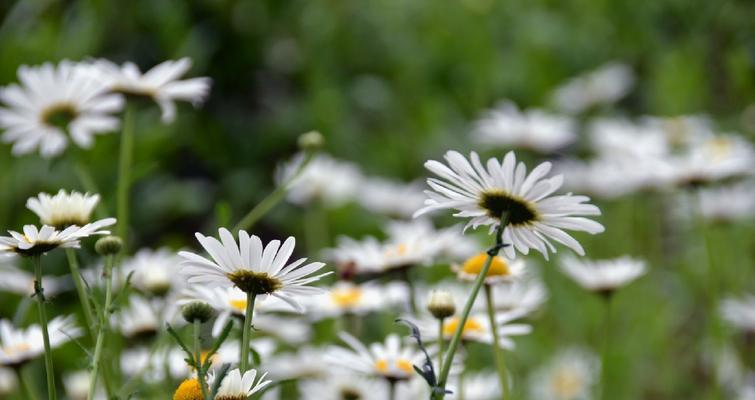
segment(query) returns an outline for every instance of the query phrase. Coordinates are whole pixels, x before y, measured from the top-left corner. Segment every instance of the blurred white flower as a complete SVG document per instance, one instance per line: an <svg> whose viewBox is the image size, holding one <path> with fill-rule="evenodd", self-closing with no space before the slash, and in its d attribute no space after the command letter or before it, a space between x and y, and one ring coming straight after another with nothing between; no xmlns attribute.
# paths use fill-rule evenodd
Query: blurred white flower
<svg viewBox="0 0 755 400"><path fill-rule="evenodd" d="M598 105L615 103L626 95L634 84L634 76L630 67L624 64L616 62L610 62L584 74L573 78L555 90L552 96L554 105L563 112L576 114Z"/></svg>
<svg viewBox="0 0 755 400"><path fill-rule="evenodd" d="M721 317L732 326L747 333L755 333L755 296L751 295L747 295L739 298L733 297L728 297L723 300L720 306Z"/></svg>
<svg viewBox="0 0 755 400"><path fill-rule="evenodd" d="M348 162L337 160L325 154L319 154L314 157L300 174L294 180L289 183L287 199L296 204L303 205L315 202L320 202L324 205L330 207L339 206L355 198L363 178L359 168L354 164ZM281 166L276 173L276 180L281 186L295 175L304 159L305 155L301 152L289 162Z"/></svg>
<svg viewBox="0 0 755 400"><path fill-rule="evenodd" d="M0 366L18 367L44 354L43 332L40 326L36 324L31 325L25 328L15 328L10 321L2 319L0 323ZM58 347L73 339L82 335L83 331L75 325L74 318L70 316L64 317L59 316L52 319L48 325L49 341L52 348Z"/></svg>
<svg viewBox="0 0 755 400"><path fill-rule="evenodd" d="M648 158L640 159L633 159L621 157L614 157L610 158L599 158L588 161L566 160L559 161L554 168L565 177L564 189L583 192L593 196L609 199L613 199L639 191L663 188L668 185L671 173L670 166L659 159Z"/></svg>
<svg viewBox="0 0 755 400"><path fill-rule="evenodd" d="M262 367L269 372L271 377L277 381L300 379L321 379L325 378L330 370L330 365L325 359L326 349L318 348L306 344L297 348L295 353L279 353L272 357L262 358Z"/></svg>
<svg viewBox="0 0 755 400"><path fill-rule="evenodd" d="M509 260L501 256L495 256L492 260L485 278L485 284L490 285L495 285L513 281L522 277L526 273L525 266L525 262L523 259ZM460 264L452 264L451 268L457 275L458 279L471 282L475 282L488 258L487 252L481 252L469 258Z"/></svg>
<svg viewBox="0 0 755 400"><path fill-rule="evenodd" d="M67 396L72 400L85 400L87 399L90 380L90 372L86 370L81 370L65 374L63 377L64 388ZM96 400L103 400L107 398L102 387L98 386L95 391L94 398Z"/></svg>
<svg viewBox="0 0 755 400"><path fill-rule="evenodd" d="M13 370L9 368L4 368L0 367L0 395L9 395L15 391L19 383Z"/></svg>
<svg viewBox="0 0 755 400"><path fill-rule="evenodd" d="M546 288L540 279L528 275L524 277L505 284L497 285L492 288L494 305L497 310L521 313L526 315L535 311L547 300L548 296Z"/></svg>
<svg viewBox="0 0 755 400"><path fill-rule="evenodd" d="M424 356L412 347L402 345L400 337L395 334L388 335L383 343L379 342L371 344L369 348L354 337L342 331L339 336L349 347L349 349L333 346L328 349L325 355L325 360L335 366L370 376L375 376L398 381L412 379L416 374L413 365L418 363Z"/></svg>
<svg viewBox="0 0 755 400"><path fill-rule="evenodd" d="M725 135L721 134L692 145L685 153L679 154L670 159L673 170L673 178L677 185L703 184L718 181L729 178L746 176L752 173L755 166L755 151L751 143L740 136L732 134Z"/></svg>
<svg viewBox="0 0 755 400"><path fill-rule="evenodd" d="M34 294L34 286L35 278L34 274L10 265L0 265L0 291L5 291L17 294L23 296L30 296ZM42 277L42 281L45 295L49 297L54 296L62 292L71 288L69 277L62 277L47 275Z"/></svg>
<svg viewBox="0 0 755 400"><path fill-rule="evenodd" d="M522 317L522 312L516 312L496 312L495 316L500 347L511 350L515 348L515 344L511 336L520 336L530 334L533 328L528 324L516 323L511 322ZM463 327L461 337L462 341L483 343L492 345L494 342L494 338L488 315L483 312L476 311L470 314ZM433 341L438 340L438 321L433 318L426 318L425 320L419 321L419 325L425 339L429 341ZM454 335L460 324L460 317L455 316L444 319L442 332L444 340L449 341Z"/></svg>
<svg viewBox="0 0 755 400"><path fill-rule="evenodd" d="M456 384L449 385L448 389L454 393L445 396L450 399L458 399L462 398L461 393L463 393L463 399L470 400L492 400L501 398L501 388L498 375L494 373L466 373L463 380L458 379Z"/></svg>
<svg viewBox="0 0 755 400"><path fill-rule="evenodd" d="M22 233L14 231L8 231L11 236L0 236L0 254L7 253L15 253L24 256L36 256L47 252L59 247L64 248L80 248L80 240L91 235L105 235L111 233L106 230L101 230L101 228L115 224L116 220L113 218L107 218L80 227L75 225L70 226L60 231L51 226L43 225L41 229L33 225L25 225Z"/></svg>
<svg viewBox="0 0 755 400"><path fill-rule="evenodd" d="M161 109L163 123L170 123L175 119L176 111L175 101L179 100L190 102L196 107L202 104L209 93L211 82L210 78L204 77L179 80L191 67L192 60L186 57L178 60L169 60L161 63L144 73L133 62L127 62L120 66L108 60L101 59L94 62L91 67L98 78L108 89L114 92L132 95L149 97L157 103Z"/></svg>
<svg viewBox="0 0 755 400"><path fill-rule="evenodd" d="M590 199L585 196L563 195L551 196L562 185L563 177L559 175L545 179L551 168L551 162L540 163L529 175L523 162L517 163L513 152L507 153L501 164L496 158L489 158L485 169L477 153L471 152L469 161L459 152L449 151L445 156L448 166L433 160L427 161L424 166L442 179L429 178L428 183L433 190L426 191L428 197L423 208L414 216L441 209L452 209L457 211L454 216L471 219L466 226L475 228L481 225L490 225L492 232L500 223L500 219L505 212L508 224L503 233L503 242L511 245L502 249L510 259L515 258L517 251L528 255L530 248L539 251L547 260L549 252L556 253L551 239L570 248L579 254L584 255L582 246L562 229L567 229L595 234L605 231L602 225L583 216L600 215L600 209L586 202Z"/></svg>
<svg viewBox="0 0 755 400"><path fill-rule="evenodd" d="M217 400L244 400L261 390L273 381L265 379L267 373L262 374L257 380L257 370L251 369L241 374L240 369L233 369L224 378L214 399Z"/></svg>
<svg viewBox="0 0 755 400"><path fill-rule="evenodd" d="M61 188L56 195L52 196L46 193L41 193L36 197L29 198L26 203L26 207L35 213L40 218L40 222L45 225L49 225L62 230L72 225L83 226L89 223L91 215L101 198L96 194L92 195L75 191L68 193Z"/></svg>
<svg viewBox="0 0 755 400"><path fill-rule="evenodd" d="M476 121L472 137L479 143L489 145L529 149L544 153L551 153L572 144L577 138L575 123L570 117L552 114L539 110L520 111L515 104L509 101L503 101L493 109L486 111L484 115Z"/></svg>
<svg viewBox="0 0 755 400"><path fill-rule="evenodd" d="M394 217L406 218L411 217L414 212L422 207L425 197L423 191L422 186L416 183L407 184L382 178L372 178L364 178L357 192L357 198L360 204L367 210L372 212Z"/></svg>
<svg viewBox="0 0 755 400"><path fill-rule="evenodd" d="M591 353L585 350L576 348L570 348L561 351L546 365L534 372L530 378L530 395L533 400L586 400L591 398L592 387L598 382L600 370L599 360Z"/></svg>
<svg viewBox="0 0 755 400"><path fill-rule="evenodd" d="M185 284L184 280L176 279L180 272L180 266L181 258L174 252L166 248L154 250L145 248L140 250L130 258L124 261L122 267L123 275L127 276L132 273L131 283L136 288L146 293L158 295L163 295L171 291L180 290Z"/></svg>
<svg viewBox="0 0 755 400"><path fill-rule="evenodd" d="M111 323L114 329L120 332L127 338L135 341L153 337L158 331L164 327L165 323L178 324L182 324L182 319L178 319L178 307L174 299L167 299L155 298L148 300L138 295L131 295L128 300L128 305L120 310L111 317Z"/></svg>
<svg viewBox="0 0 755 400"><path fill-rule="evenodd" d="M734 222L751 218L755 215L755 184L752 182L745 182L722 187L706 188L701 189L698 193L698 208L703 217L709 220L720 221Z"/></svg>
<svg viewBox="0 0 755 400"><path fill-rule="evenodd" d="M609 294L615 290L628 284L646 273L647 268L645 261L626 256L605 260L594 260L580 259L573 257L564 257L559 264L563 272L585 289L596 292Z"/></svg>
<svg viewBox="0 0 755 400"><path fill-rule="evenodd" d="M299 388L303 400L340 400L347 399L370 400L383 400L387 398L387 393L386 382L346 372L342 372L334 371L319 379L307 380L300 383Z"/></svg>
<svg viewBox="0 0 755 400"><path fill-rule="evenodd" d="M44 158L60 154L67 146L69 136L78 145L83 148L91 147L94 135L113 131L119 127L119 119L111 114L121 111L124 103L122 95L108 93L108 88L96 80L90 70L84 65L65 60L56 65L46 63L40 66L21 66L17 73L22 85L12 84L0 90L0 99L5 107L0 109L0 128L4 129L2 140L9 143L14 143L12 151L16 156L33 152L37 147Z"/></svg>
<svg viewBox="0 0 755 400"><path fill-rule="evenodd" d="M396 305L400 301L405 301L407 293L404 285L389 284L383 285L373 282L358 284L347 281L339 281L329 288L326 294L311 297L306 301L307 317L313 320L332 317L337 317L347 314L362 315Z"/></svg>

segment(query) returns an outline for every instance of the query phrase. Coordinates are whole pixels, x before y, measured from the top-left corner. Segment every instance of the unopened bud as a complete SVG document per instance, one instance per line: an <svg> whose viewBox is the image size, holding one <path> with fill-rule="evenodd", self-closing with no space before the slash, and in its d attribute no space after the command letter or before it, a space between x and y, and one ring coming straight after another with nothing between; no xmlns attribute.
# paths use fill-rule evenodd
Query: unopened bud
<svg viewBox="0 0 755 400"><path fill-rule="evenodd" d="M113 236L105 236L96 241L95 245L95 249L97 253L103 256L112 255L119 253L122 247L122 241L119 237Z"/></svg>
<svg viewBox="0 0 755 400"><path fill-rule="evenodd" d="M182 316L187 322L192 323L197 320L201 323L206 322L213 317L214 311L212 307L208 304L204 302L199 301L195 301L187 304L183 306L182 311Z"/></svg>
<svg viewBox="0 0 755 400"><path fill-rule="evenodd" d="M431 290L427 308L432 315L437 319L441 319L449 317L455 314L456 309L453 297L450 293L444 290Z"/></svg>
<svg viewBox="0 0 755 400"><path fill-rule="evenodd" d="M322 147L324 143L324 139L321 133L317 131L310 131L299 136L298 140L298 144L299 148L306 151L310 151L317 150Z"/></svg>

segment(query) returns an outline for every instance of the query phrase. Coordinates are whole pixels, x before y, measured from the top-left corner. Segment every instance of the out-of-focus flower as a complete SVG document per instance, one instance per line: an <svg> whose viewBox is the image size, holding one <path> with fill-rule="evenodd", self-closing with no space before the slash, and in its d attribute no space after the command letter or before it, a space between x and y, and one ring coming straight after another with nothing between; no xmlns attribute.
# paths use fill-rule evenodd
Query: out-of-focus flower
<svg viewBox="0 0 755 400"><path fill-rule="evenodd" d="M374 343L368 348L357 339L343 331L339 336L351 349L333 346L325 354L326 361L338 367L364 374L398 381L411 379L415 374L413 364L419 364L422 355L409 346L403 346L398 335L392 334L387 337L384 343Z"/></svg>
<svg viewBox="0 0 755 400"><path fill-rule="evenodd" d="M324 379L328 374L331 368L330 364L326 360L326 356L327 350L304 345L304 346L297 348L295 353L279 353L272 357L262 357L262 367L270 373L271 378L277 381L299 379Z"/></svg>
<svg viewBox="0 0 755 400"><path fill-rule="evenodd" d="M612 62L601 66L594 70L573 78L555 90L552 96L554 105L563 112L570 113L579 113L597 105L612 104L624 97L634 85L634 76L630 67L624 64L616 62Z"/></svg>
<svg viewBox="0 0 755 400"><path fill-rule="evenodd" d="M698 201L699 211L705 219L716 221L723 222L734 222L745 219L752 218L755 214L755 185L751 182L746 182L723 187L709 188L703 189L698 192Z"/></svg>
<svg viewBox="0 0 755 400"><path fill-rule="evenodd" d="M302 205L314 202L320 202L326 206L335 207L343 204L355 198L363 178L359 168L354 164L348 162L337 160L327 155L320 154L314 157L301 173L294 180L289 183L287 199L293 203ZM279 185L289 181L296 174L304 160L305 154L298 154L292 161L284 165L277 171L276 180Z"/></svg>
<svg viewBox="0 0 755 400"><path fill-rule="evenodd" d="M427 161L424 166L442 179L429 178L428 183L433 190L425 192L428 196L424 208L418 211L415 216L436 210L445 209L457 210L454 216L471 219L466 226L475 228L481 225L490 225L491 231L499 225L504 214L508 224L503 233L503 241L509 245L503 249L508 258L514 259L517 251L527 255L530 249L535 249L547 258L549 253L557 251L550 240L563 244L584 256L583 247L562 229L567 229L595 234L604 231L603 225L582 216L600 215L600 209L586 202L590 200L587 196L551 195L562 186L563 178L559 175L545 179L552 166L549 162L542 163L529 174L524 163L517 163L513 152L507 153L502 163L491 157L487 162L487 169L483 166L477 153L471 152L469 161L458 152L448 151L445 156L448 166L433 160Z"/></svg>
<svg viewBox="0 0 755 400"><path fill-rule="evenodd" d="M224 378L216 395L214 400L244 400L261 390L273 381L265 379L267 373L262 374L257 380L257 370L253 369L247 371L242 374L238 368L230 371L226 377Z"/></svg>
<svg viewBox="0 0 755 400"><path fill-rule="evenodd" d="M457 384L453 385L449 385L448 389L454 393L447 395L448 399L458 399L460 392L464 394L464 399L469 400L492 400L501 398L501 388L498 376L494 373L466 373L463 380L459 379Z"/></svg>
<svg viewBox="0 0 755 400"><path fill-rule="evenodd" d="M538 309L547 299L548 295L545 286L540 279L528 276L504 284L493 286L493 294L494 306L496 310L520 313L526 315Z"/></svg>
<svg viewBox="0 0 755 400"><path fill-rule="evenodd" d="M496 108L487 111L481 118L476 121L474 132L474 139L481 144L499 146L530 149L543 153L550 153L570 145L577 139L575 123L570 117L552 114L539 110L520 111L515 104L509 101L503 101Z"/></svg>
<svg viewBox="0 0 755 400"><path fill-rule="evenodd" d="M132 257L124 261L122 268L123 275L127 276L133 272L131 282L135 288L150 294L163 295L172 290L179 290L185 285L185 281L175 278L179 275L181 258L174 252L165 248L155 250L149 249L141 249Z"/></svg>
<svg viewBox="0 0 755 400"><path fill-rule="evenodd" d="M140 340L153 337L163 327L166 322L172 323L180 323L182 320L178 318L178 306L172 298L167 300L156 298L149 300L137 295L133 295L129 299L128 305L110 318L114 329L119 331L127 338L131 340Z"/></svg>
<svg viewBox="0 0 755 400"><path fill-rule="evenodd" d="M113 218L107 218L80 227L75 225L70 226L60 231L51 226L43 225L41 229L33 225L25 225L22 233L14 231L9 231L11 236L0 236L0 254L5 253L15 253L24 256L33 256L40 255L59 247L64 248L80 248L80 239L93 235L105 235L111 233L101 228L115 224L116 220Z"/></svg>
<svg viewBox="0 0 755 400"><path fill-rule="evenodd" d="M382 285L372 282L361 284L345 281L339 281L332 286L326 294L311 297L306 301L307 315L310 319L318 320L322 318L342 316L346 314L361 315L395 305L406 298L406 287L401 284L392 284Z"/></svg>
<svg viewBox="0 0 755 400"><path fill-rule="evenodd" d="M23 296L28 296L34 294L34 283L35 279L34 274L16 267L16 261L14 256L0 258L0 291L5 291L17 294ZM68 277L61 277L48 275L42 277L42 281L44 290L46 296L54 296L70 288L70 281Z"/></svg>
<svg viewBox="0 0 755 400"><path fill-rule="evenodd" d="M414 212L422 207L425 197L421 186L415 183L407 184L396 182L382 178L366 178L357 191L357 198L360 204L366 209L372 212L392 216L404 218L411 217Z"/></svg>
<svg viewBox="0 0 755 400"><path fill-rule="evenodd" d="M600 363L594 355L582 349L571 348L559 352L550 362L533 373L530 380L530 394L532 399L537 400L589 400L592 387L597 383L600 369Z"/></svg>
<svg viewBox="0 0 755 400"><path fill-rule="evenodd" d="M509 350L514 348L515 344L511 337L525 335L531 333L532 329L531 325L511 322L523 316L518 312L498 312L495 316L498 330L499 342L501 347ZM484 343L485 344L494 344L494 337L487 313L475 312L470 314L462 330L461 338L463 341ZM429 319L421 322L421 328L424 337L428 340L437 340L439 332L436 319ZM453 337L460 324L460 317L456 316L447 318L443 322L443 338L447 341Z"/></svg>
<svg viewBox="0 0 755 400"><path fill-rule="evenodd" d="M755 333L755 296L751 295L747 295L740 298L730 297L726 298L721 304L720 309L721 316L727 323L740 330L747 333Z"/></svg>
<svg viewBox="0 0 755 400"><path fill-rule="evenodd" d="M53 197L46 193L41 193L36 197L29 198L26 204L27 208L39 216L41 224L49 225L61 230L66 228L72 225L83 226L90 223L90 217L100 198L97 194L91 195L74 191L68 193L62 189Z"/></svg>
<svg viewBox="0 0 755 400"><path fill-rule="evenodd" d="M148 97L155 101L161 109L163 123L170 123L175 119L176 111L175 100L188 101L196 107L202 104L209 93L211 82L210 78L204 77L179 80L191 67L192 63L191 58L182 58L178 60L169 60L161 63L144 73L133 62L127 62L120 66L110 61L102 59L94 62L90 67L101 83L111 91L131 95Z"/></svg>
<svg viewBox="0 0 755 400"><path fill-rule="evenodd" d="M65 374L63 377L64 388L67 395L71 400L87 400L88 392L90 381L90 372L85 370ZM95 391L94 399L99 400L103 400L107 398L102 387L98 386Z"/></svg>
<svg viewBox="0 0 755 400"><path fill-rule="evenodd" d="M8 368L0 368L0 395L8 395L14 392L18 386L19 382L17 382L16 376L12 369Z"/></svg>
<svg viewBox="0 0 755 400"><path fill-rule="evenodd" d="M453 316L456 312L456 305L453 296L450 292L440 289L435 289L430 291L427 302L427 309L433 317L439 320Z"/></svg>
<svg viewBox="0 0 755 400"><path fill-rule="evenodd" d="M628 284L643 275L647 269L644 261L626 256L613 259L595 261L570 257L566 257L561 260L560 266L563 272L584 288L590 291L601 293L610 294L615 290Z"/></svg>
<svg viewBox="0 0 755 400"><path fill-rule="evenodd" d="M304 400L340 400L347 399L370 400L382 400L387 398L386 382L350 373L343 373L333 372L320 379L307 380L300 383L299 390Z"/></svg>
<svg viewBox="0 0 755 400"><path fill-rule="evenodd" d="M304 311L302 306L295 297L321 293L323 289L307 285L329 274L331 272L310 276L326 265L320 262L305 263L306 258L302 258L290 264L286 265L293 252L295 245L295 237L289 237L282 243L275 239L263 247L261 240L255 235L250 236L246 231L239 231L239 244L226 228L219 228L219 235L222 241L196 233L196 238L210 255L212 260L184 250L178 254L184 258L183 272L188 275L190 283L205 283L212 286L229 287L234 285L246 293L257 296L262 300L269 295L276 297L284 301L297 311Z"/></svg>
<svg viewBox="0 0 755 400"><path fill-rule="evenodd" d="M65 60L56 65L49 63L33 67L21 66L17 73L22 85L12 84L0 90L0 99L5 107L0 109L0 128L5 130L2 137L3 141L14 144L12 151L15 156L33 152L37 147L42 157L51 157L60 154L67 146L69 136L74 143L83 148L91 147L94 135L110 132L118 128L120 120L111 114L121 111L124 103L122 96L108 92L108 88L97 81L86 66Z"/></svg>
<svg viewBox="0 0 755 400"><path fill-rule="evenodd" d="M677 185L698 185L718 181L729 178L746 176L752 173L755 163L755 151L749 141L739 136L731 134L727 135L717 135L701 142L693 144L686 152L670 159L673 170L673 178Z"/></svg>
<svg viewBox="0 0 755 400"><path fill-rule="evenodd" d="M18 367L44 354L43 332L39 325L33 324L26 328L15 328L9 320L0 320L0 366ZM59 317L52 318L48 325L49 338L51 347L56 348L79 336L83 333L81 329L75 325L73 316Z"/></svg>
<svg viewBox="0 0 755 400"><path fill-rule="evenodd" d="M509 282L521 278L525 272L525 263L523 259L507 260L503 257L499 256L494 256L485 278L485 283L489 285L495 285L500 283ZM452 270L457 273L457 277L461 280L470 281L472 282L476 280L488 258L488 253L482 252L469 258L461 264L452 264Z"/></svg>

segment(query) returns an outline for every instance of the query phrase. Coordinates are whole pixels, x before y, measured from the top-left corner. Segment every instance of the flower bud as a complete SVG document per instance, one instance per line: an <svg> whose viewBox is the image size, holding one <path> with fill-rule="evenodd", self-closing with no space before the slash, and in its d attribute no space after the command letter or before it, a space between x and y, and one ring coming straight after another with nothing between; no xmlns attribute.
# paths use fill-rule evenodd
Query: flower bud
<svg viewBox="0 0 755 400"><path fill-rule="evenodd" d="M121 250L122 246L122 241L119 237L113 236L106 236L99 239L95 244L95 249L97 253L103 256L111 255L115 255Z"/></svg>
<svg viewBox="0 0 755 400"><path fill-rule="evenodd" d="M435 318L440 319L446 318L454 315L456 308L452 295L448 292L444 290L432 290L430 293L427 309Z"/></svg>
<svg viewBox="0 0 755 400"><path fill-rule="evenodd" d="M312 151L317 150L322 147L324 143L324 139L321 133L317 131L310 131L299 136L298 141L298 146L303 150L308 151Z"/></svg>
<svg viewBox="0 0 755 400"><path fill-rule="evenodd" d="M208 304L204 302L199 301L195 301L187 304L183 306L182 311L182 316L187 322L192 323L197 320L201 323L206 322L213 317L214 311L212 307Z"/></svg>

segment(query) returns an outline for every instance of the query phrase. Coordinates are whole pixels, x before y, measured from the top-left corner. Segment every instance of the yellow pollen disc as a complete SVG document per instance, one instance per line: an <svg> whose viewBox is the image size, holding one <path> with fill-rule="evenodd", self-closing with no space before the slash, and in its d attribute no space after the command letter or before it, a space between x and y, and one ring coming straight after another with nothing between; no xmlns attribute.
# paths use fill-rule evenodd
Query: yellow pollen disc
<svg viewBox="0 0 755 400"><path fill-rule="evenodd" d="M387 250L385 251L386 255L391 256L403 256L409 253L409 247L405 244L399 244L394 247Z"/></svg>
<svg viewBox="0 0 755 400"><path fill-rule="evenodd" d="M403 359L399 359L396 363L397 368L409 374L413 373L414 369L412 364L409 360Z"/></svg>
<svg viewBox="0 0 755 400"><path fill-rule="evenodd" d="M559 371L552 377L551 385L553 392L557 394L562 398L574 398L579 393L583 386L583 382L580 376L564 370L565 371Z"/></svg>
<svg viewBox="0 0 755 400"><path fill-rule="evenodd" d="M462 332L462 336L469 334L480 333L484 333L485 329L483 325L473 317L467 319ZM458 327L460 322L458 317L453 317L444 322L443 333L444 337L450 338L454 335Z"/></svg>
<svg viewBox="0 0 755 400"><path fill-rule="evenodd" d="M202 400L203 398L201 391L200 385L197 379L191 379L189 380L185 380L180 384L175 393L172 400Z"/></svg>
<svg viewBox="0 0 755 400"><path fill-rule="evenodd" d="M395 363L395 367L403 372L410 374L413 373L414 369L412 364L409 360L405 359L398 359ZM388 360L384 359L380 359L375 362L374 366L377 371L382 374L386 374L390 372Z"/></svg>
<svg viewBox="0 0 755 400"><path fill-rule="evenodd" d="M21 343L10 346L4 347L0 347L3 351L4 353L12 355L12 354L21 353L28 351L30 349L30 345L26 343Z"/></svg>
<svg viewBox="0 0 755 400"><path fill-rule="evenodd" d="M347 308L355 306L359 303L362 297L363 293L361 289L357 287L348 287L346 288L340 288L336 289L331 292L331 298L334 303L338 306L343 308Z"/></svg>
<svg viewBox="0 0 755 400"><path fill-rule="evenodd" d="M230 306L234 309L241 312L245 312L246 308L246 299L233 299L229 301Z"/></svg>
<svg viewBox="0 0 755 400"><path fill-rule="evenodd" d="M478 275L482 269L487 260L488 256L486 253L480 253L470 258L464 262L461 269L465 274L474 275ZM502 257L496 256L493 259L487 274L486 276L506 276L510 274L510 271L507 263Z"/></svg>
<svg viewBox="0 0 755 400"><path fill-rule="evenodd" d="M387 360L383 359L376 360L374 366L377 371L381 373L385 373L388 372L388 364Z"/></svg>

